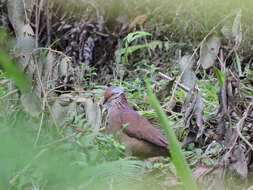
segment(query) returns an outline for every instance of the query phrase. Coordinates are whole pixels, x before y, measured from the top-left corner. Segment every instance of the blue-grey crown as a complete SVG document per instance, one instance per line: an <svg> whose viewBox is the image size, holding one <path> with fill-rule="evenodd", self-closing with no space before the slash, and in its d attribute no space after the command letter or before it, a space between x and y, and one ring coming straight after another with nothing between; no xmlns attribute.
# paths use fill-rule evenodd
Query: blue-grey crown
<svg viewBox="0 0 253 190"><path fill-rule="evenodd" d="M121 87L113 87L112 93L113 92L115 94L123 93L124 91L125 90Z"/></svg>

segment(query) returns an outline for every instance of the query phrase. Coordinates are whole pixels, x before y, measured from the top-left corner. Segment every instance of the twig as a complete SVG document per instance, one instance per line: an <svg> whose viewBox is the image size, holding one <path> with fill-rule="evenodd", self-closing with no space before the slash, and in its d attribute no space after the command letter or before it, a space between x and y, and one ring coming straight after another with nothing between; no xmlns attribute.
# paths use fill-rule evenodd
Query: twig
<svg viewBox="0 0 253 190"><path fill-rule="evenodd" d="M2 79L4 80L0 80L0 84L3 85L11 81L7 79Z"/></svg>
<svg viewBox="0 0 253 190"><path fill-rule="evenodd" d="M98 129L93 132L100 132L105 131L106 128L104 127L102 127Z"/></svg>
<svg viewBox="0 0 253 190"><path fill-rule="evenodd" d="M43 109L41 118L38 132L35 140L34 145L37 145L40 135L43 123L45 113L44 115L44 109ZM45 105L44 101L43 100L43 108L45 108L44 104Z"/></svg>
<svg viewBox="0 0 253 190"><path fill-rule="evenodd" d="M238 138L238 136L252 149L253 152L253 147L249 141L243 136L241 132L241 128L242 128L245 121L248 115L250 108L251 107L253 106L253 100L250 105L247 108L246 112L244 112L244 116L241 119L237 124L236 128L238 135L236 138L233 144L229 150L228 152L231 152L236 143L236 142Z"/></svg>
<svg viewBox="0 0 253 190"><path fill-rule="evenodd" d="M242 128L245 121L248 116L249 111L253 104L253 100L252 102L248 107L245 113L244 113L245 115L243 117L238 123L236 128L239 136L252 150L253 152L253 147L249 141L243 136L241 132L241 128Z"/></svg>
<svg viewBox="0 0 253 190"><path fill-rule="evenodd" d="M19 173L19 174L16 175L9 180L10 185L11 184L15 183L16 179L17 180L21 173L25 172L32 164L32 162L39 158L44 152L48 150L49 149L44 149L42 150L33 158L31 162L26 165Z"/></svg>
<svg viewBox="0 0 253 190"><path fill-rule="evenodd" d="M36 37L35 43L36 47L38 47L39 33L40 20L40 16L41 10L43 6L43 1L45 0L41 0L39 6L37 3L36 8L35 23L36 24L35 29L35 35L36 33L35 39Z"/></svg>
<svg viewBox="0 0 253 190"><path fill-rule="evenodd" d="M19 91L16 89L14 90L13 90L4 95L0 97L0 99L3 99Z"/></svg>
<svg viewBox="0 0 253 190"><path fill-rule="evenodd" d="M57 140L51 143L49 143L45 145L41 146L45 148L46 147L59 143L71 138L77 135L77 133L73 133L73 134L67 136L63 138Z"/></svg>
<svg viewBox="0 0 253 190"><path fill-rule="evenodd" d="M38 80L40 84L43 94L44 98L43 96L42 109L42 114L40 122L39 129L37 134L36 139L34 143L34 145L37 145L40 135L43 123L45 113L43 112L45 112L46 98L46 92L43 85L39 69L38 64L37 62L35 63L38 76Z"/></svg>
<svg viewBox="0 0 253 190"><path fill-rule="evenodd" d="M48 50L48 51L56 53L63 56L64 57L70 62L71 62L71 61L70 57L63 53L64 52L59 51L49 48L39 47L41 48L37 48L32 51L32 53L35 52L39 50Z"/></svg>
<svg viewBox="0 0 253 190"><path fill-rule="evenodd" d="M189 93L190 91L190 89L188 87L177 81L174 81L178 86L184 90L184 91ZM159 75L171 81L174 80L173 78L164 74L160 72L159 71ZM204 103L208 103L209 102L204 99L202 99ZM197 87L195 87L199 93L200 89Z"/></svg>
<svg viewBox="0 0 253 190"><path fill-rule="evenodd" d="M190 89L188 87L177 81L174 82L185 91L188 92L190 92ZM159 75L169 80L169 81L173 81L174 79L171 77L164 74L160 72L159 71Z"/></svg>
<svg viewBox="0 0 253 190"><path fill-rule="evenodd" d="M83 133L86 131L84 130L78 129L78 132L76 132L72 134L57 140L51 143L49 143L45 145L42 146L42 148L44 148L58 143L62 142L75 136L79 133ZM97 129L92 132L101 132L105 130L105 127L103 127L98 129Z"/></svg>

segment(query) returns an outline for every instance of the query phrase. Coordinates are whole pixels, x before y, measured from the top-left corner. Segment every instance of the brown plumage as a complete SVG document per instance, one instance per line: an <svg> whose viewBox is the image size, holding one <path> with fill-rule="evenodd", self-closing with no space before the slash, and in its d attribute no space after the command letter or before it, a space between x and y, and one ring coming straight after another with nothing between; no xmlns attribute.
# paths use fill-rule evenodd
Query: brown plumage
<svg viewBox="0 0 253 190"><path fill-rule="evenodd" d="M108 132L113 133L117 132L122 131L122 134L119 139L126 147L126 152L129 154L134 155L145 158L149 157L158 156L168 156L168 148L167 150L168 143L166 139L162 134L160 130L156 128L144 117L140 115L136 112L129 106L124 94L124 90L119 87L110 87L105 90L104 97L104 103L107 109L107 126L106 128Z"/></svg>

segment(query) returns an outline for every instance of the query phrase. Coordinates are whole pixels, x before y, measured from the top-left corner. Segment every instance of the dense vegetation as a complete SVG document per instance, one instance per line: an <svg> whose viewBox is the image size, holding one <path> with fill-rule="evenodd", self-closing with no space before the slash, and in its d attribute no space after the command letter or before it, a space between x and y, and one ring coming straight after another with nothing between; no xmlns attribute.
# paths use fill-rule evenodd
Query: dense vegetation
<svg viewBox="0 0 253 190"><path fill-rule="evenodd" d="M252 132L253 107L252 58L252 13L253 4L252 0L215 0L191 1L177 0L140 1L132 0L84 1L59 0L55 1L39 0L0 0L0 120L0 164L0 189L160 189L195 189L194 182L182 156L178 150L171 147L171 155L157 162L152 162L124 155L125 146L116 140L115 136L104 132L106 114L101 105L104 90L108 85L123 86L131 106L141 114L147 117L151 122L162 126L167 136L175 140L172 134L172 129L181 143L184 155L200 188L217 189L251 189L253 141ZM160 102L152 95L152 90Z"/></svg>

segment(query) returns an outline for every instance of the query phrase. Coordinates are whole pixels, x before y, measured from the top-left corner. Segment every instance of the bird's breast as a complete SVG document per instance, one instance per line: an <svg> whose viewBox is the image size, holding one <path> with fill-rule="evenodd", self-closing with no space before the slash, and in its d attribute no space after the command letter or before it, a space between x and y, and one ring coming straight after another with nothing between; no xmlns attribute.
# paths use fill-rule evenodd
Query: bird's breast
<svg viewBox="0 0 253 190"><path fill-rule="evenodd" d="M116 109L110 108L109 110L108 108L106 127L107 131L111 133L114 133L121 130L122 120L121 112L120 111Z"/></svg>

